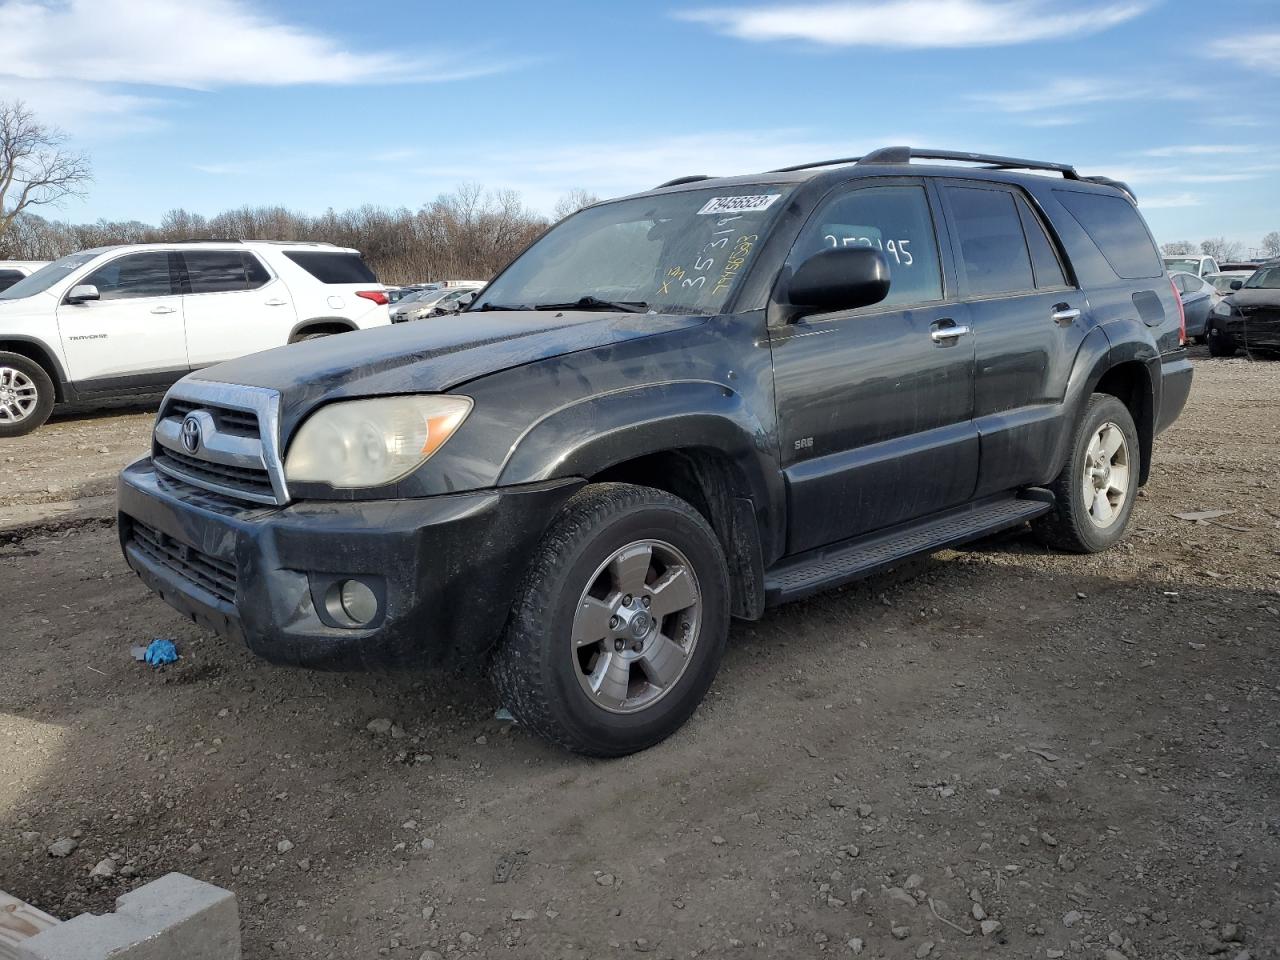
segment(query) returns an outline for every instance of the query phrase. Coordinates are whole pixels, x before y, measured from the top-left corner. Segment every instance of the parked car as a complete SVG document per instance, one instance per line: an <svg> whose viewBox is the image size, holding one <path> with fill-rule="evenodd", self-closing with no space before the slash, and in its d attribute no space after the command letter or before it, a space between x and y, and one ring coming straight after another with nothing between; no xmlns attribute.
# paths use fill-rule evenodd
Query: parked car
<svg viewBox="0 0 1280 960"><path fill-rule="evenodd" d="M1222 262L1219 266L1220 272L1244 272L1250 274L1258 269L1264 261L1241 261L1237 262Z"/></svg>
<svg viewBox="0 0 1280 960"><path fill-rule="evenodd" d="M1245 281L1241 288L1222 300L1210 316L1209 341L1210 351L1212 356L1233 356L1242 348L1251 359L1275 359L1280 353L1280 258L1264 264Z"/></svg>
<svg viewBox="0 0 1280 960"><path fill-rule="evenodd" d="M44 424L56 402L87 402L161 392L194 369L274 346L390 323L383 288L358 251L320 243L220 242L109 246L72 254L44 267L0 293L0 385L0 438L25 434Z"/></svg>
<svg viewBox="0 0 1280 960"><path fill-rule="evenodd" d="M1080 176L1067 164L892 147L861 158L805 164L755 176L679 178L643 194L590 206L553 226L487 286L458 323L421 323L258 354L191 374L171 389L157 416L151 453L121 474L118 529L127 563L173 607L274 661L364 667L423 662L488 665L503 702L524 727L579 753L616 757L658 743L689 718L716 675L732 616L746 618L928 553L1031 522L1044 543L1083 553L1105 550L1123 537L1158 434L1178 417L1192 384L1179 300L1144 221L1124 188Z"/></svg>
<svg viewBox="0 0 1280 960"><path fill-rule="evenodd" d="M1162 259L1167 271L1171 274L1175 272L1187 272L1199 277L1203 277L1213 273L1218 273L1221 269L1213 257L1205 256L1189 255L1185 256L1167 256Z"/></svg>
<svg viewBox="0 0 1280 960"><path fill-rule="evenodd" d="M391 310L391 323L401 323L413 320L419 320L438 315L437 309L455 302L463 296L476 290L479 286L461 286L456 285L421 291L404 299Z"/></svg>
<svg viewBox="0 0 1280 960"><path fill-rule="evenodd" d="M1178 291L1185 316L1185 328L1187 337L1202 345L1206 340L1207 321L1211 311L1219 300L1214 285L1192 274L1180 271L1169 274Z"/></svg>
<svg viewBox="0 0 1280 960"><path fill-rule="evenodd" d="M426 290L431 290L437 288L432 284L413 284L390 288L386 288L389 304L393 306L409 295Z"/></svg>
<svg viewBox="0 0 1280 960"><path fill-rule="evenodd" d="M1212 285L1220 298L1228 295L1243 286L1244 282L1253 274L1254 270L1224 270L1218 273L1207 275L1204 279Z"/></svg>
<svg viewBox="0 0 1280 960"><path fill-rule="evenodd" d="M46 265L48 261L30 261L0 260L0 292L4 291L40 268Z"/></svg>

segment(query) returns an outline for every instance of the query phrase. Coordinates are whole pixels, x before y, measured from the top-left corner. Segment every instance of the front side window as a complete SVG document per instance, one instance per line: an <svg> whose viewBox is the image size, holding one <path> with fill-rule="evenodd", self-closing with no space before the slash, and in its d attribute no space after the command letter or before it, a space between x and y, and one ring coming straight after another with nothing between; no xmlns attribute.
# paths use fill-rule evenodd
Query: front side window
<svg viewBox="0 0 1280 960"><path fill-rule="evenodd" d="M1027 244L1013 194L1003 190L963 187L946 187L946 191L960 248L960 266L971 296L996 296L1033 290L1036 286Z"/></svg>
<svg viewBox="0 0 1280 960"><path fill-rule="evenodd" d="M784 184L744 184L639 197L597 205L578 212L551 229L487 287L484 297L471 304L470 311L518 307L562 308L578 304L591 309L608 309L607 303L624 304L632 310L718 314L741 281L792 187Z"/></svg>
<svg viewBox="0 0 1280 960"><path fill-rule="evenodd" d="M927 196L923 188L916 185L893 185L854 189L824 202L803 229L792 252L790 263L793 269L824 249L854 246L870 247L881 251L889 267L891 284L888 296L870 309L940 300L943 296L939 253Z"/></svg>
<svg viewBox="0 0 1280 960"><path fill-rule="evenodd" d="M48 264L0 293L0 300L25 298L43 292L66 278L72 273L101 255L101 251L86 251L66 256Z"/></svg>
<svg viewBox="0 0 1280 960"><path fill-rule="evenodd" d="M155 251L127 255L116 259L95 270L79 282L97 287L101 301L166 296L177 292L174 288L170 275L169 253L161 251Z"/></svg>

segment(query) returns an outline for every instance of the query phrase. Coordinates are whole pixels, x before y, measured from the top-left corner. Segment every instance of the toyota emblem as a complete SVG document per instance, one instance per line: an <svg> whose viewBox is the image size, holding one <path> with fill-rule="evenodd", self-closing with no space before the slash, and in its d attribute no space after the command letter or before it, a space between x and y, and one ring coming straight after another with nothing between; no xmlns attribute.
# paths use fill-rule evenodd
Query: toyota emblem
<svg viewBox="0 0 1280 960"><path fill-rule="evenodd" d="M200 421L193 415L185 418L182 424L181 433L181 440L184 447L189 453L194 454L199 450L201 443L201 436L202 430Z"/></svg>

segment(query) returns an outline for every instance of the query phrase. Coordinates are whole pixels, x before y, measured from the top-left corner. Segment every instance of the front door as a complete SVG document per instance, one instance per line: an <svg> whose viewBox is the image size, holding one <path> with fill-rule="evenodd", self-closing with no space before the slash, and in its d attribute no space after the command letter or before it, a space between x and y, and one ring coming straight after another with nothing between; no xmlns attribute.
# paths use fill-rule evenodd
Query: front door
<svg viewBox="0 0 1280 960"><path fill-rule="evenodd" d="M978 439L973 422L974 346L966 307L954 299L935 228L934 202L923 182L898 178L840 187L823 201L796 241L788 262L792 269L827 246L869 245L883 251L891 271L891 290L883 303L855 310L810 315L771 332L781 453L788 489L788 552L795 553L899 523L965 502L973 494L978 468Z"/></svg>
<svg viewBox="0 0 1280 960"><path fill-rule="evenodd" d="M183 299L189 360L193 369L286 344L297 319L292 298L283 281L272 275L256 255L246 250L192 250L182 251L187 277L187 294Z"/></svg>
<svg viewBox="0 0 1280 960"><path fill-rule="evenodd" d="M57 318L70 378L84 395L149 392L164 389L189 371L182 307L173 254L161 250L125 254L98 267L74 284L96 286L101 299L77 304L61 303L57 309Z"/></svg>

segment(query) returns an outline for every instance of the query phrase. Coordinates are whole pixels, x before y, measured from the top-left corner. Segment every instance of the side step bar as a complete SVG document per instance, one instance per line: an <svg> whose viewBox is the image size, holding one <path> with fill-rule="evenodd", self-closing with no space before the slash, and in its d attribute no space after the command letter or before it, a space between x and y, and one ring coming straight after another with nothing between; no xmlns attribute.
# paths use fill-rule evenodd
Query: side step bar
<svg viewBox="0 0 1280 960"><path fill-rule="evenodd" d="M783 560L765 573L766 605L771 606L792 601L874 574L908 559L981 538L1016 526L1051 510L1054 502L1048 491L1032 490L1026 492L1028 498L1003 496L981 501L882 531L813 550Z"/></svg>

